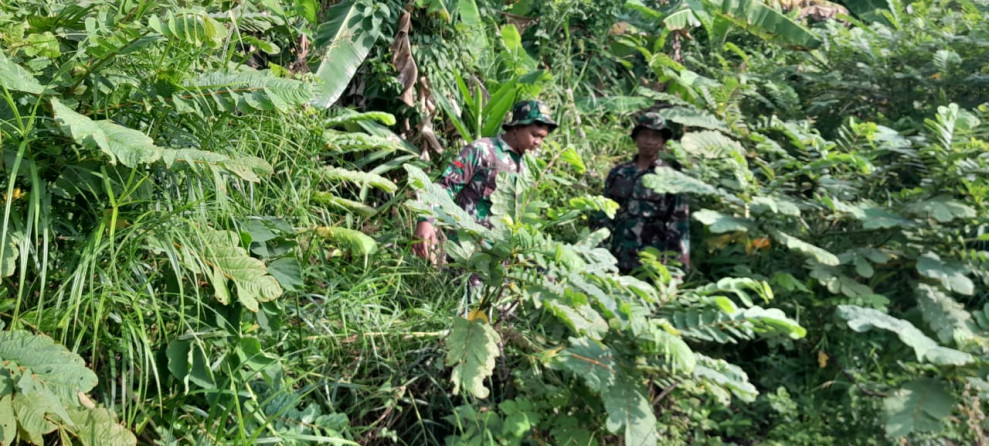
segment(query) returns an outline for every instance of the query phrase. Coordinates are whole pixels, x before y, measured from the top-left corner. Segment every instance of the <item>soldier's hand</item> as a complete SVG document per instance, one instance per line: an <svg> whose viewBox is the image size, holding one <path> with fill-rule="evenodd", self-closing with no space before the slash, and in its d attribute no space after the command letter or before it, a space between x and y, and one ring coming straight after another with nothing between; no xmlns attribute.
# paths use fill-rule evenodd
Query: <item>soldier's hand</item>
<svg viewBox="0 0 989 446"><path fill-rule="evenodd" d="M428 259L431 263L435 263L435 257L434 248L437 243L437 237L435 229L431 223L427 221L420 221L417 225L414 232L414 241L412 247L412 252L416 255L423 258Z"/></svg>

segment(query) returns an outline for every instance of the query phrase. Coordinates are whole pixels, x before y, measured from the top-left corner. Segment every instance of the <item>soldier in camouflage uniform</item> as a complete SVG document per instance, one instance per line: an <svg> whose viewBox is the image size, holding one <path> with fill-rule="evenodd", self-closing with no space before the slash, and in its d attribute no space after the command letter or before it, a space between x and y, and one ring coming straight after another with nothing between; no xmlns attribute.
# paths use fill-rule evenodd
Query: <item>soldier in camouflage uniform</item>
<svg viewBox="0 0 989 446"><path fill-rule="evenodd" d="M521 158L526 152L538 149L545 137L557 127L557 123L551 118L549 108L538 100L520 101L514 105L509 120L502 126L505 133L493 138L483 138L468 144L445 170L437 183L449 192L451 198L481 224L490 227L489 218L492 203L490 197L496 186L496 177L499 172L519 173L526 167ZM420 220L415 230L415 242L412 248L415 254L432 260L434 246L437 241L436 233L430 220Z"/></svg>
<svg viewBox="0 0 989 446"><path fill-rule="evenodd" d="M604 195L618 203L620 207L612 221L605 217L598 220L598 226L607 226L612 233L608 248L618 260L619 270L626 275L640 266L639 253L647 247L653 247L662 252L673 252L685 268L689 268L689 211L687 197L681 194L658 193L642 185L642 177L659 169L679 168L660 159L659 155L673 135L663 118L654 112L648 112L637 119L631 135L638 149L637 155L630 160L619 164L610 171L606 180Z"/></svg>

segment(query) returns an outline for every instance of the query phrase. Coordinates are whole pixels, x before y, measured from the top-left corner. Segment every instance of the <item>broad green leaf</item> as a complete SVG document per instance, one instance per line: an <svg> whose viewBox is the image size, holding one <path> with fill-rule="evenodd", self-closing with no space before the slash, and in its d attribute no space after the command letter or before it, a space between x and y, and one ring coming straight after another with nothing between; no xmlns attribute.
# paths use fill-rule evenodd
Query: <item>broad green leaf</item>
<svg viewBox="0 0 989 446"><path fill-rule="evenodd" d="M937 254L927 252L918 258L916 267L918 272L922 275L929 278L940 281L942 285L945 289L967 295L972 295L974 292L974 283L966 276L967 268L957 262L946 262L941 260Z"/></svg>
<svg viewBox="0 0 989 446"><path fill-rule="evenodd" d="M659 193L682 193L704 195L711 195L719 197L733 203L741 203L741 200L735 196L692 177L672 169L657 169L655 173L644 175L642 178L642 184Z"/></svg>
<svg viewBox="0 0 989 446"><path fill-rule="evenodd" d="M959 201L946 196L938 196L933 198L917 202L910 204L907 208L910 212L921 217L932 218L942 223L946 223L959 218L972 218L976 217L976 211L967 205Z"/></svg>
<svg viewBox="0 0 989 446"><path fill-rule="evenodd" d="M829 292L836 294L842 294L851 298L867 298L875 295L874 289L842 273L842 269L820 264L816 264L811 267L810 276L816 279L827 288Z"/></svg>
<svg viewBox="0 0 989 446"><path fill-rule="evenodd" d="M17 426L13 403L13 396L9 391L0 392L0 444L8 445L13 443L17 433L16 426Z"/></svg>
<svg viewBox="0 0 989 446"><path fill-rule="evenodd" d="M188 253L197 258L205 265L210 265L212 273L212 283L215 289L226 290L226 280L231 280L236 287L238 301L251 311L256 313L260 302L270 301L280 296L283 291L277 280L268 273L263 261L249 256L246 250L239 246L239 236L233 232L208 229L200 232L201 247L195 249L188 247ZM223 298L218 293L217 298ZM221 300L223 304L229 303Z"/></svg>
<svg viewBox="0 0 989 446"><path fill-rule="evenodd" d="M689 30L701 26L701 23L690 9L682 9L667 16L663 20L666 29L673 31L674 30Z"/></svg>
<svg viewBox="0 0 989 446"><path fill-rule="evenodd" d="M616 383L601 394L608 416L605 427L611 432L617 433L624 425L624 445L656 445L659 439L656 430L656 418L651 404L644 394L641 383L630 377L619 375Z"/></svg>
<svg viewBox="0 0 989 446"><path fill-rule="evenodd" d="M616 384L616 365L613 353L609 347L597 341L586 337L581 338L570 338L568 347L560 352L555 358L555 364L581 378L589 388L597 392L602 392Z"/></svg>
<svg viewBox="0 0 989 446"><path fill-rule="evenodd" d="M836 266L840 264L838 257L824 249L777 230L771 230L770 232L774 239L782 243L790 249L801 253L812 258L816 261L825 265Z"/></svg>
<svg viewBox="0 0 989 446"><path fill-rule="evenodd" d="M800 210L798 206L790 201L777 197L761 196L753 197L750 204L750 208L753 214L759 215L769 213L798 217L800 216Z"/></svg>
<svg viewBox="0 0 989 446"><path fill-rule="evenodd" d="M599 340L605 335L608 330L608 324L588 303L567 302L563 300L551 299L543 299L541 302L543 307L571 329L575 334L585 336L595 340Z"/></svg>
<svg viewBox="0 0 989 446"><path fill-rule="evenodd" d="M40 445L44 444L43 436L56 430L59 422L71 423L63 405L50 392L33 390L19 395L15 395L13 401L13 408L17 421L18 431L22 439L26 438L29 443Z"/></svg>
<svg viewBox="0 0 989 446"><path fill-rule="evenodd" d="M744 149L741 144L719 132L711 131L702 131L698 132L689 132L683 135L680 143L684 150L690 154L697 157L707 159L714 159L729 158L737 154L744 153Z"/></svg>
<svg viewBox="0 0 989 446"><path fill-rule="evenodd" d="M182 382L186 392L188 392L188 377L192 360L190 346L190 341L177 339L168 343L166 350L167 363L167 367L169 371L174 377Z"/></svg>
<svg viewBox="0 0 989 446"><path fill-rule="evenodd" d="M848 305L839 305L837 312L838 316L846 320L850 328L858 332L864 332L874 328L890 331L896 334L902 342L913 348L918 361L925 361L937 365L954 365L959 366L971 363L975 360L970 354L938 345L908 321L895 318L877 310Z"/></svg>
<svg viewBox="0 0 989 446"><path fill-rule="evenodd" d="M561 159L572 167L573 167L577 174L582 174L586 171L586 167L584 164L582 159L573 146L567 146L560 155L560 159Z"/></svg>
<svg viewBox="0 0 989 446"><path fill-rule="evenodd" d="M465 25L470 26L476 26L484 24L481 20L480 13L474 0L458 0L460 21Z"/></svg>
<svg viewBox="0 0 989 446"><path fill-rule="evenodd" d="M8 59L4 53L0 51L0 86L8 90L15 91L19 91L32 94L41 94L44 90L44 88L31 73L19 65Z"/></svg>
<svg viewBox="0 0 989 446"><path fill-rule="evenodd" d="M484 379L492 374L496 359L499 353L498 344L500 337L490 325L480 320L468 321L464 318L456 317L453 323L453 328L446 342L447 348L447 357L445 363L447 367L454 367L451 374L451 380L454 385L453 394L458 395L461 388L478 398L486 398L489 394L489 390L484 385Z"/></svg>
<svg viewBox="0 0 989 446"><path fill-rule="evenodd" d="M359 231L340 227L317 227L316 231L319 236L335 243L349 251L356 254L366 256L372 254L377 251L377 244L375 240L369 236Z"/></svg>
<svg viewBox="0 0 989 446"><path fill-rule="evenodd" d="M66 135L70 136L79 144L92 149L98 149L110 156L111 164L119 162L125 166L133 168L139 165L157 161L161 155L161 150L154 145L152 139L140 131L121 126L110 121L95 121L68 108L56 99L52 99L51 103L56 120Z"/></svg>
<svg viewBox="0 0 989 446"><path fill-rule="evenodd" d="M965 310L964 306L939 290L935 287L925 284L919 284L917 288L917 297L922 316L930 328L935 331L940 342L947 344L952 343L959 346L964 346L974 339L978 330L972 320L971 314Z"/></svg>
<svg viewBox="0 0 989 446"><path fill-rule="evenodd" d="M756 0L722 0L721 5L720 16L728 19L737 25L755 35L767 40L774 40L803 49L816 48L821 44L820 40L810 31L797 23L782 13Z"/></svg>
<svg viewBox="0 0 989 446"><path fill-rule="evenodd" d="M301 17L305 18L308 23L312 25L318 25L317 21L317 17L320 6L317 0L294 0L294 6L296 11ZM279 8L282 6L276 3L275 6Z"/></svg>
<svg viewBox="0 0 989 446"><path fill-rule="evenodd" d="M914 432L940 432L943 426L942 421L951 414L955 401L947 386L940 380L929 378L920 378L905 385L888 396L883 402L885 421L885 430L888 437L894 439L905 437Z"/></svg>
<svg viewBox="0 0 989 446"><path fill-rule="evenodd" d="M0 331L0 361L6 369L10 370L12 376L19 376L18 385L21 390L37 388L50 392L65 405L78 405L79 392L89 392L97 383L97 376L85 366L83 359L45 335L37 335L22 330Z"/></svg>
<svg viewBox="0 0 989 446"><path fill-rule="evenodd" d="M719 234L729 232L747 232L749 229L749 224L746 220L723 214L712 210L705 209L692 213L693 218L707 226L709 230L713 233Z"/></svg>
<svg viewBox="0 0 989 446"><path fill-rule="evenodd" d="M620 207L617 203L603 196L596 195L594 196L588 196L573 198L569 201L570 206L574 209L581 211L603 212L609 219L614 218L615 214Z"/></svg>
<svg viewBox="0 0 989 446"><path fill-rule="evenodd" d="M392 182L386 178L372 173L344 169L336 167L326 167L322 172L322 178L326 180L346 181L355 183L363 186L369 185L383 191L391 193L397 191L397 186Z"/></svg>
<svg viewBox="0 0 989 446"><path fill-rule="evenodd" d="M362 25L363 16L357 1L347 0L333 5L328 12L329 21L319 25L316 32L315 41L316 47L325 51L315 75L321 82L317 85L311 103L318 108L329 108L338 100L377 40L372 33Z"/></svg>
<svg viewBox="0 0 989 446"><path fill-rule="evenodd" d="M740 368L723 360L711 358L702 354L697 354L697 365L694 369L693 376L697 379L707 382L708 391L713 393L725 407L730 405L731 394L745 402L753 402L758 395L758 391L748 380L747 374Z"/></svg>
<svg viewBox="0 0 989 446"><path fill-rule="evenodd" d="M20 254L13 236L12 229L10 227L7 231L5 240L0 240L4 245L0 245L0 268L0 277L9 277L13 275L16 269L17 263L17 259Z"/></svg>
<svg viewBox="0 0 989 446"><path fill-rule="evenodd" d="M77 427L71 429L74 435L79 439L83 446L129 446L137 444L137 438L127 429L118 423L115 414L107 408L98 408L88 409L79 407L69 410L69 415Z"/></svg>
<svg viewBox="0 0 989 446"><path fill-rule="evenodd" d="M774 297L771 287L765 282L749 278L726 277L718 280L716 283L710 283L695 290L700 294L709 295L721 291L726 291L735 294L747 308L754 305L753 300L748 291L752 291L766 303L770 302Z"/></svg>
<svg viewBox="0 0 989 446"><path fill-rule="evenodd" d="M300 291L304 289L305 285L302 272L302 267L297 259L293 258L281 258L268 264L267 268L270 275L275 278L284 290L289 291Z"/></svg>
<svg viewBox="0 0 989 446"><path fill-rule="evenodd" d="M671 333L657 324L653 324L650 331L651 336L650 340L656 348L656 353L661 354L674 373L691 373L696 365L696 358L693 351L680 336Z"/></svg>
<svg viewBox="0 0 989 446"><path fill-rule="evenodd" d="M862 212L851 214L864 223L862 228L869 229L884 229L896 227L907 228L914 226L913 222L878 206L858 205Z"/></svg>
<svg viewBox="0 0 989 446"><path fill-rule="evenodd" d="M781 309L773 308L763 308L755 305L754 307L742 310L738 314L733 316L738 319L746 320L753 323L756 331L762 333L785 335L791 339L799 339L806 336L806 330L796 321L786 316Z"/></svg>

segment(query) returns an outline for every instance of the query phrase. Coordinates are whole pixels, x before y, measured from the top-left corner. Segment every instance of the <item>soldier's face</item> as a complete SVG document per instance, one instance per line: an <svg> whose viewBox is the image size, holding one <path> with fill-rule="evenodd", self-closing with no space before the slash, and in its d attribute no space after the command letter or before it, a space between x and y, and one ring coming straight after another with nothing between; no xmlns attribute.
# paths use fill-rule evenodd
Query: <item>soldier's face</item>
<svg viewBox="0 0 989 446"><path fill-rule="evenodd" d="M517 152L521 154L538 149L541 145L544 139L549 133L549 129L545 126L533 124L529 125L515 127L510 130L511 136L508 141Z"/></svg>
<svg viewBox="0 0 989 446"><path fill-rule="evenodd" d="M653 156L657 155L659 151L665 148L666 141L662 132L656 130L645 128L641 128L636 135L635 140L640 155L649 156Z"/></svg>

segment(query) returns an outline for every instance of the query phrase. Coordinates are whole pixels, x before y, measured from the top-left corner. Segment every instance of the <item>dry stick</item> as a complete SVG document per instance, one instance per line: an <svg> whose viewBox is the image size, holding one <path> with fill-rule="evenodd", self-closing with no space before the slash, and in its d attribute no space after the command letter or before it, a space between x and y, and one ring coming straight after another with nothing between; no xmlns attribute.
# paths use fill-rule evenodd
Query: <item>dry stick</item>
<svg viewBox="0 0 989 446"><path fill-rule="evenodd" d="M670 393L679 386L682 381L678 381L672 385L662 391L657 397L653 399L652 404L654 406L664 399Z"/></svg>

